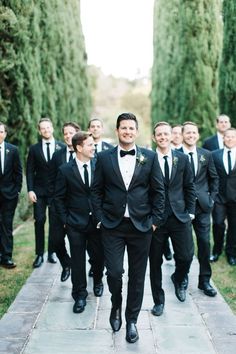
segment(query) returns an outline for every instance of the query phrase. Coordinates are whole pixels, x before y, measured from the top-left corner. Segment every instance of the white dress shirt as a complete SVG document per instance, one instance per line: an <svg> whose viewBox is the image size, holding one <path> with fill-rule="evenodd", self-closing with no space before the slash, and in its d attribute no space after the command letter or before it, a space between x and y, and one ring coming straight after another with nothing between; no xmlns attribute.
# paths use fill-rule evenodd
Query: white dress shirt
<svg viewBox="0 0 236 354"><path fill-rule="evenodd" d="M157 154L159 163L164 177L165 177L165 168L164 170L165 161L164 156L168 156L167 160L169 168L169 178L171 177L172 165L173 161L172 163L172 154L171 149L169 150L167 154L165 154L161 153L157 148L156 150Z"/></svg>
<svg viewBox="0 0 236 354"><path fill-rule="evenodd" d="M135 149L135 155L127 155L123 157L120 156L120 150L124 150L118 145L118 150L117 148L118 154L118 162L120 170L125 186L126 190L128 190L129 186L133 176L136 163L136 148L135 144L131 149L128 150L132 150ZM129 217L128 205L126 204L125 214L124 215L125 217Z"/></svg>
<svg viewBox="0 0 236 354"><path fill-rule="evenodd" d="M228 149L230 148L224 147L223 156L223 162L226 173L229 174L228 167L228 153L229 149L231 152L230 157L231 155L231 166L233 170L236 160L236 148Z"/></svg>
<svg viewBox="0 0 236 354"><path fill-rule="evenodd" d="M53 154L55 151L55 139L48 140L42 139L42 145L43 151L46 161L48 160L47 157L47 143L51 143L49 145L50 155L50 159L52 158Z"/></svg>
<svg viewBox="0 0 236 354"><path fill-rule="evenodd" d="M0 144L1 150L0 148L1 158L1 163L2 175L4 172L4 164L5 160L4 162L5 156L5 145L4 141Z"/></svg>
<svg viewBox="0 0 236 354"><path fill-rule="evenodd" d="M217 136L219 147L220 149L224 148L224 146L223 135L218 132L217 131Z"/></svg>
<svg viewBox="0 0 236 354"><path fill-rule="evenodd" d="M193 155L194 167L195 175L196 175L198 168L198 159L196 146L193 150L188 150L184 145L183 147L183 151L189 158L190 164L191 162L191 155L190 157L189 153L193 153L193 154L192 157Z"/></svg>
<svg viewBox="0 0 236 354"><path fill-rule="evenodd" d="M94 143L95 146L96 144L96 149L97 153L102 151L102 141L97 142L99 143Z"/></svg>
<svg viewBox="0 0 236 354"><path fill-rule="evenodd" d="M71 155L70 152L71 151L67 145L66 156L66 161L68 164ZM75 157L75 153L73 150L73 154L72 155L74 159Z"/></svg>
<svg viewBox="0 0 236 354"><path fill-rule="evenodd" d="M89 185L91 185L91 165L90 161L84 162L80 161L76 156L75 159L75 160L77 164L81 177L83 181L83 183L85 183L84 176L84 169L83 165L86 164L87 164L87 168L89 179Z"/></svg>

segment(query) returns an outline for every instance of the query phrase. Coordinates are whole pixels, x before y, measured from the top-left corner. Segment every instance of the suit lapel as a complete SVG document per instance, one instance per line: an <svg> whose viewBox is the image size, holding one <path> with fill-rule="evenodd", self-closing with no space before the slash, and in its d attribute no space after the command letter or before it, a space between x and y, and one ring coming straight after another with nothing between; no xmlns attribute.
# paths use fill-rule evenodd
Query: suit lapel
<svg viewBox="0 0 236 354"><path fill-rule="evenodd" d="M80 181L78 182L82 184L81 185L85 188L85 185L83 181L80 173L76 162L75 159L72 162L72 169L76 177L77 181Z"/></svg>
<svg viewBox="0 0 236 354"><path fill-rule="evenodd" d="M44 155L43 150L43 141L41 140L38 144L38 148L41 156L45 163L46 162L47 164L47 161Z"/></svg>
<svg viewBox="0 0 236 354"><path fill-rule="evenodd" d="M178 161L178 157L176 155L174 150L172 150L172 167L170 179L170 184L174 179L177 171Z"/></svg>
<svg viewBox="0 0 236 354"><path fill-rule="evenodd" d="M140 161L140 158L142 154L141 150L137 145L136 148L136 162L134 172L129 186L129 190L130 188L135 181L136 179L140 173L142 168L142 164L138 161Z"/></svg>
<svg viewBox="0 0 236 354"><path fill-rule="evenodd" d="M110 154L112 165L116 175L118 178L123 187L125 188L124 182L121 174L118 162L118 155L117 150L118 152L118 147L116 146L115 148L111 150L111 154Z"/></svg>
<svg viewBox="0 0 236 354"><path fill-rule="evenodd" d="M9 160L10 156L10 151L11 153L8 143L4 142L5 146L4 161L4 172L5 174L7 164Z"/></svg>
<svg viewBox="0 0 236 354"><path fill-rule="evenodd" d="M197 147L197 158L198 162L197 171L195 177L195 178L200 174L201 166L202 168L201 156L202 156L201 152Z"/></svg>

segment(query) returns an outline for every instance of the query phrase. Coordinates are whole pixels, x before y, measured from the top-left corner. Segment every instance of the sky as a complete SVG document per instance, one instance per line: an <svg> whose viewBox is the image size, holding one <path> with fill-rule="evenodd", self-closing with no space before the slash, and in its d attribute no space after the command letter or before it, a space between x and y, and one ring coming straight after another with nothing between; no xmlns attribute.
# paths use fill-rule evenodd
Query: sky
<svg viewBox="0 0 236 354"><path fill-rule="evenodd" d="M80 0L81 8L81 19L89 65L94 65L101 68L104 74L133 79L149 75L152 64L153 48L152 50L153 24L153 8L154 0Z"/></svg>

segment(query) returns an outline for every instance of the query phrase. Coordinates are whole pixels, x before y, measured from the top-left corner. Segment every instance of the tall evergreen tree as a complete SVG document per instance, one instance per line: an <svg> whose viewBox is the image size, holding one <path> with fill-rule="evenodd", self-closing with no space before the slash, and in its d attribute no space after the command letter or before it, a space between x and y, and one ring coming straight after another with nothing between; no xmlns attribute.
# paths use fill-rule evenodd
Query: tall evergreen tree
<svg viewBox="0 0 236 354"><path fill-rule="evenodd" d="M91 103L87 72L86 55L80 17L80 0L66 0L29 0L25 1L13 0L2 0L0 7L0 120L4 120L10 128L10 140L18 145L22 156L26 154L28 146L37 140L37 122L43 116L49 116L53 121L56 133L59 133L63 122L70 120L76 121L85 128L90 115Z"/></svg>
<svg viewBox="0 0 236 354"><path fill-rule="evenodd" d="M219 89L220 111L228 115L231 119L234 126L236 126L236 24L236 4L235 0L224 0L223 5L223 16L224 28L223 45L222 58L220 66L220 82Z"/></svg>
<svg viewBox="0 0 236 354"><path fill-rule="evenodd" d="M195 121L201 129L203 137L209 134L214 124L215 118L218 112L218 70L221 45L222 28L220 16L221 0L200 0L196 1L184 0L156 0L154 14L154 62L152 74L152 81L153 85L152 94L152 119L153 123L162 120L166 120L171 123L182 122L189 120Z"/></svg>

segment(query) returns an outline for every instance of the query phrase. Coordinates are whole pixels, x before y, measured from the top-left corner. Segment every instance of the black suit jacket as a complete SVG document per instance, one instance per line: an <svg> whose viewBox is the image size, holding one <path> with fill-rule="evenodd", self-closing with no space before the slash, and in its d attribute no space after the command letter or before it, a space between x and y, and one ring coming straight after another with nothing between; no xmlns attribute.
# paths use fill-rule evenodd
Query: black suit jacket
<svg viewBox="0 0 236 354"><path fill-rule="evenodd" d="M128 204L130 218L136 228L141 232L145 232L151 229L152 224L159 225L162 223L165 201L165 193L161 171L156 154L152 151L143 148L137 147L137 156L135 170L128 190L126 190L121 173L119 168L117 152L118 148L117 147L98 153L94 181L91 189L93 206L96 222L101 222L107 229L112 229L118 226L124 216L126 204ZM141 161L144 156L143 164Z"/></svg>
<svg viewBox="0 0 236 354"><path fill-rule="evenodd" d="M75 159L71 160L71 161L60 166L57 176L56 181L54 197L54 201L56 210L61 220L64 225L69 225L79 230L85 230L88 224L91 219L92 211L92 206L90 198L90 188L87 190L83 181L76 163ZM92 159L91 164L91 181L92 183L94 172L94 162Z"/></svg>
<svg viewBox="0 0 236 354"><path fill-rule="evenodd" d="M184 223L191 220L189 214L195 214L196 195L192 172L188 157L181 152L176 150L172 150L172 167L170 179L169 183L167 187L169 201L172 210L177 219ZM165 178L164 183L166 184Z"/></svg>
<svg viewBox="0 0 236 354"><path fill-rule="evenodd" d="M21 190L22 186L22 166L20 160L19 153L17 147L9 143L5 142L4 141L5 147L4 168L3 175L0 171L0 193L3 198L11 200L17 197Z"/></svg>
<svg viewBox="0 0 236 354"><path fill-rule="evenodd" d="M34 191L38 197L43 197L48 196L49 168L50 162L47 162L44 155L42 145L42 140L30 147L28 156L27 160L26 171L26 175L27 187L28 191ZM55 151L59 150L64 146L63 142L55 141Z"/></svg>
<svg viewBox="0 0 236 354"><path fill-rule="evenodd" d="M194 181L196 189L196 196L198 201L201 208L204 212L210 212L213 207L216 196L218 192L219 183L219 179L214 163L211 152L205 149L197 147L198 167ZM182 147L179 151L183 151Z"/></svg>
<svg viewBox="0 0 236 354"><path fill-rule="evenodd" d="M220 149L213 152L212 155L219 178L219 193L216 198L216 202L217 201L221 203L232 202L236 203L236 163L233 167L233 168L229 174L227 174L225 168L224 169L223 157L223 153L224 149Z"/></svg>
<svg viewBox="0 0 236 354"><path fill-rule="evenodd" d="M204 140L202 147L205 149L209 150L210 151L214 151L218 149L219 149L219 144L217 135L218 134L214 135Z"/></svg>
<svg viewBox="0 0 236 354"><path fill-rule="evenodd" d="M62 148L54 153L51 160L50 159L49 168L49 176L48 189L48 193L50 197L53 197L54 192L55 188L55 184L58 171L59 167L63 164L67 162L66 160L67 150L67 146L63 146Z"/></svg>
<svg viewBox="0 0 236 354"><path fill-rule="evenodd" d="M112 148L113 148L113 145L110 144L104 141L102 141L102 151Z"/></svg>

